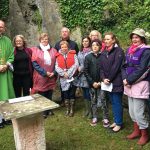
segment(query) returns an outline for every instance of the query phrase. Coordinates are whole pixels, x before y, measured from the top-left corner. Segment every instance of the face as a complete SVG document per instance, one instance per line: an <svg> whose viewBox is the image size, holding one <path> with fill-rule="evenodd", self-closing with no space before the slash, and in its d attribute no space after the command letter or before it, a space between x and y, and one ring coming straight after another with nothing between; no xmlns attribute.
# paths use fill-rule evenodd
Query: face
<svg viewBox="0 0 150 150"><path fill-rule="evenodd" d="M91 37L91 41L96 40L94 39L98 39L98 33L96 32L92 32Z"/></svg>
<svg viewBox="0 0 150 150"><path fill-rule="evenodd" d="M82 42L83 48L85 48L89 47L89 41L86 37L85 40L84 38Z"/></svg>
<svg viewBox="0 0 150 150"><path fill-rule="evenodd" d="M66 40L67 39L68 39L70 35L68 34L70 34L67 28L63 28L61 31L61 38Z"/></svg>
<svg viewBox="0 0 150 150"><path fill-rule="evenodd" d="M111 47L115 42L115 40L111 38L113 37L110 35L105 35L104 40L106 47Z"/></svg>
<svg viewBox="0 0 150 150"><path fill-rule="evenodd" d="M43 46L47 46L49 42L49 40L47 36L43 38L41 38L40 42Z"/></svg>
<svg viewBox="0 0 150 150"><path fill-rule="evenodd" d="M22 48L24 44L22 38L18 37L16 37L15 42L15 46L18 48Z"/></svg>
<svg viewBox="0 0 150 150"><path fill-rule="evenodd" d="M141 39L138 35L134 34L133 34L132 38L131 41L132 39L132 44L136 45L137 46L141 45L143 43Z"/></svg>
<svg viewBox="0 0 150 150"><path fill-rule="evenodd" d="M96 44L98 43L94 42L92 44L92 50L94 53L98 53L100 50L100 46Z"/></svg>
<svg viewBox="0 0 150 150"><path fill-rule="evenodd" d="M5 23L2 21L0 21L0 35L5 32Z"/></svg>
<svg viewBox="0 0 150 150"><path fill-rule="evenodd" d="M61 51L64 55L65 54L67 53L69 49L68 50L68 45L67 44L63 44L62 46L61 44Z"/></svg>

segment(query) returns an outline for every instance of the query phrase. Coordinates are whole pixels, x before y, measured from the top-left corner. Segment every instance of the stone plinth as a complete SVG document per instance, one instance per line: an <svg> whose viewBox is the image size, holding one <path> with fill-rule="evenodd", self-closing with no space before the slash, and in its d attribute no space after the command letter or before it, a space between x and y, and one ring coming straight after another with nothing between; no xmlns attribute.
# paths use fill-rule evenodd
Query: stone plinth
<svg viewBox="0 0 150 150"><path fill-rule="evenodd" d="M43 113L42 112L46 110L57 108L59 105L53 102L38 94L34 94L36 95L32 95L33 99L34 100L20 102L11 104L8 102L1 102L0 105L0 112L4 117L6 120L11 119L12 121L14 131L14 135L16 148L18 150L46 150L45 136L44 125Z"/></svg>

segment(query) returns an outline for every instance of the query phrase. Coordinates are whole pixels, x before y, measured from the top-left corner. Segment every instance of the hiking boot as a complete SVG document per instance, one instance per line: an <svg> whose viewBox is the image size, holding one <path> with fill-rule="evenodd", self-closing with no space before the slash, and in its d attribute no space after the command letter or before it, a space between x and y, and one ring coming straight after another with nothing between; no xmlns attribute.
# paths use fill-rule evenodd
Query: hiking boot
<svg viewBox="0 0 150 150"><path fill-rule="evenodd" d="M70 110L69 117L73 117L74 115L74 111L75 99L70 99Z"/></svg>
<svg viewBox="0 0 150 150"><path fill-rule="evenodd" d="M137 144L141 145L145 145L149 140L148 130L146 129L141 129L141 135L142 135L139 140Z"/></svg>
<svg viewBox="0 0 150 150"><path fill-rule="evenodd" d="M141 132L137 123L135 121L134 123L134 130L131 134L127 136L127 139L131 140L136 138L140 136L141 134Z"/></svg>

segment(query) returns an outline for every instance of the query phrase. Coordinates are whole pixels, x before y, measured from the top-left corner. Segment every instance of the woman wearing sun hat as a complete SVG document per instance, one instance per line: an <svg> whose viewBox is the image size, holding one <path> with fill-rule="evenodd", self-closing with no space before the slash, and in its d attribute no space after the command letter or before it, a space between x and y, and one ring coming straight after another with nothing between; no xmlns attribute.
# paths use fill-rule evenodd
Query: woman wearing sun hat
<svg viewBox="0 0 150 150"><path fill-rule="evenodd" d="M148 71L147 73L148 67L148 63L150 59L150 46L146 46L146 37L145 32L143 29L137 28L130 33L131 45L127 50L126 55L126 60L124 66L123 64L122 74L124 86L124 94L128 96L129 112L131 118L134 123L134 130L131 134L127 136L127 139L134 139L138 137L140 137L139 141L138 142L139 145L143 145L147 143L149 139L148 132L148 128L149 124L145 114L146 102L148 100L150 91L149 84L149 79L148 79L150 75Z"/></svg>

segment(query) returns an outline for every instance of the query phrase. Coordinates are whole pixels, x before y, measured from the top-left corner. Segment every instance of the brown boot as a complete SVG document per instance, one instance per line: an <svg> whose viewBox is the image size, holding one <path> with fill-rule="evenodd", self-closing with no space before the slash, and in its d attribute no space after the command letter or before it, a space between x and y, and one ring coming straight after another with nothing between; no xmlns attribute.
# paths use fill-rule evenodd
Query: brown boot
<svg viewBox="0 0 150 150"><path fill-rule="evenodd" d="M137 123L135 121L134 123L134 130L131 134L127 136L127 139L131 140L136 138L140 136L141 134L141 132Z"/></svg>
<svg viewBox="0 0 150 150"><path fill-rule="evenodd" d="M137 144L141 145L145 145L149 140L148 129L141 129L141 133L142 135L139 140Z"/></svg>
<svg viewBox="0 0 150 150"><path fill-rule="evenodd" d="M72 117L74 116L74 109L75 99L70 99L70 111L69 116Z"/></svg>
<svg viewBox="0 0 150 150"><path fill-rule="evenodd" d="M66 111L65 115L68 116L70 112L70 103L69 99L66 99L65 101Z"/></svg>

